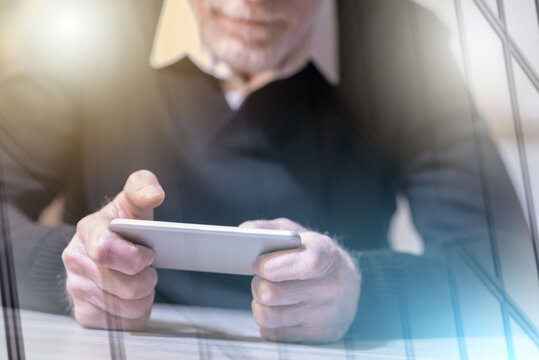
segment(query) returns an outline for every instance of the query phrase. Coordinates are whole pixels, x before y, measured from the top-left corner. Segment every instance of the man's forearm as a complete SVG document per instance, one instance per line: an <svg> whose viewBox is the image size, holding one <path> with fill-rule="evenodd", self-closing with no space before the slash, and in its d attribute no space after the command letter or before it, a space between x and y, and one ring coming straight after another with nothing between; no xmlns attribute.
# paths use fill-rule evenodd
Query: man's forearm
<svg viewBox="0 0 539 360"><path fill-rule="evenodd" d="M389 249L350 252L359 265L362 282L361 294L355 319L346 337L351 340L358 339L364 340L375 339L402 339L410 329L411 324L414 324L414 337L423 334L437 334L441 336L448 336L453 330L453 323L444 323L444 319L452 319L452 308L447 269L442 253L435 257L418 256L395 252ZM437 313L436 318L429 318L433 313Z"/></svg>
<svg viewBox="0 0 539 360"><path fill-rule="evenodd" d="M54 227L42 225L25 218L22 214L11 206L7 206L9 223L1 226L8 225L10 241L12 245L20 307L30 309L58 313L68 313L70 308L65 289L65 271L61 258L61 253L75 232L74 225L62 224Z"/></svg>

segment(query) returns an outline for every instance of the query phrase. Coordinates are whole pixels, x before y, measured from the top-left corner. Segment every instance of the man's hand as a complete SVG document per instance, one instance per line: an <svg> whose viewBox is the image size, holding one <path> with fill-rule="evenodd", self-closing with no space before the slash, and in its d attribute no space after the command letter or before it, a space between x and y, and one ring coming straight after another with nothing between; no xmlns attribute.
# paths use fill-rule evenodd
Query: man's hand
<svg viewBox="0 0 539 360"><path fill-rule="evenodd" d="M62 254L62 258L67 272L66 289L72 301L75 318L83 325L88 327L133 330L143 329L148 322L154 297L154 288L157 282L157 272L151 265L155 255L151 249L131 243L108 230L109 222L116 218L153 219L153 209L163 202L165 194L154 174L146 170L141 170L130 175L123 190L109 203L99 211L87 216L77 223L76 233Z"/></svg>
<svg viewBox="0 0 539 360"><path fill-rule="evenodd" d="M273 252L259 256L252 265L255 275L252 281L253 300L252 305L254 319L259 326L261 335L268 340L292 342L325 342L336 341L342 338L350 326L356 313L360 289L360 276L357 268L349 255L332 240L328 236L307 230L300 225L284 218L272 220L259 220L243 222L239 227L289 230L298 232L302 239L301 246L297 249Z"/></svg>

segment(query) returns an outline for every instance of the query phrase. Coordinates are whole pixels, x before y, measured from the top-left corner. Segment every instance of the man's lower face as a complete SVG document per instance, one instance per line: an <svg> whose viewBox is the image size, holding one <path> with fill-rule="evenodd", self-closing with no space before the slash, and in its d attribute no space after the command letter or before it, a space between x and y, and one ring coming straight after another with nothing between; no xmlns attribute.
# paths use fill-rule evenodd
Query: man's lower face
<svg viewBox="0 0 539 360"><path fill-rule="evenodd" d="M210 25L203 30L204 42L212 53L219 59L224 61L237 70L248 73L264 70L275 67L285 56L289 49L289 45L279 35L279 31L274 28L270 25L248 25L219 20L219 21Z"/></svg>
<svg viewBox="0 0 539 360"><path fill-rule="evenodd" d="M206 25L215 27L216 35L221 34L224 36L233 37L247 44L258 44L270 43L282 36L286 32L288 24L285 18L277 18L271 16L256 18L245 16L236 16L225 13L219 9L210 9L210 19Z"/></svg>
<svg viewBox="0 0 539 360"><path fill-rule="evenodd" d="M268 69L276 66L300 40L303 36L315 12L318 1L288 0L283 1L277 0L248 1L240 0L221 1L205 0L190 0L193 6L199 22L204 43L217 58L226 62L238 70L245 72L254 72Z"/></svg>

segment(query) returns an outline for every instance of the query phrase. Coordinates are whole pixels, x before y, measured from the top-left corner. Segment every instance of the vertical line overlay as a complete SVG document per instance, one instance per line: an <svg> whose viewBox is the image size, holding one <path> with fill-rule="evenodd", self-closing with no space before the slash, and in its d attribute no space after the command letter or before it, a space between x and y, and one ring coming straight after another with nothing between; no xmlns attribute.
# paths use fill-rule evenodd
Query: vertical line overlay
<svg viewBox="0 0 539 360"><path fill-rule="evenodd" d="M24 347L20 317L18 295L17 291L15 271L8 220L7 203L7 197L3 172L3 161L2 154L0 151L0 251L0 291L4 325L7 355L9 360L21 360L25 359Z"/></svg>
<svg viewBox="0 0 539 360"><path fill-rule="evenodd" d="M459 298L458 287L456 277L456 268L454 262L454 254L452 249L448 246L446 246L445 253L447 268L448 280L450 288L451 296L451 300L453 308L453 314L457 336L457 340L459 351L459 355L461 360L468 360L467 348L466 346L464 329L460 307Z"/></svg>
<svg viewBox="0 0 539 360"><path fill-rule="evenodd" d="M515 82L513 68L511 61L512 57L518 63L534 87L539 91L539 77L508 33L506 26L495 17L483 0L473 0L477 7L501 40L503 44L508 78L515 131L516 135L524 187L527 211L532 235L532 241L538 274L539 276L539 239L536 218L536 213L529 171L523 130L515 87Z"/></svg>
<svg viewBox="0 0 539 360"><path fill-rule="evenodd" d="M507 40L507 36L500 39L502 43L504 58L504 62L506 70L506 75L508 80L513 122L515 123L515 129L520 123L520 114L516 92L515 82L511 56ZM514 344L512 338L512 332L506 305L502 301L501 305L502 315L502 319L505 333L508 357L510 359L515 359L515 353ZM497 0L497 7L500 20L503 26L504 32L508 36L504 5L502 0ZM521 152L520 148L523 141L518 131L516 132L519 151L519 158L525 162L522 165L522 171L527 171L524 168L526 161L525 153ZM496 247L496 266L499 280L501 280L503 287L503 281L501 277L500 261L498 251ZM535 218L529 218L530 225L535 222ZM529 208L528 211L533 210Z"/></svg>

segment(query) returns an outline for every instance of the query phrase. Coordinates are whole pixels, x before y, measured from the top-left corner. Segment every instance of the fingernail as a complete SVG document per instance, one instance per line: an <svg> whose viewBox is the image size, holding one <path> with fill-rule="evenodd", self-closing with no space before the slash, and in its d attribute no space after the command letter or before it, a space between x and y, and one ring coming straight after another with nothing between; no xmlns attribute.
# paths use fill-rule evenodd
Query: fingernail
<svg viewBox="0 0 539 360"><path fill-rule="evenodd" d="M155 197L162 194L162 190L160 187L153 185L146 185L137 191L137 195L145 197Z"/></svg>
<svg viewBox="0 0 539 360"><path fill-rule="evenodd" d="M148 252L148 255L145 267L149 266L154 262L155 258L155 253L153 250L142 245L136 245L139 249L140 251L144 253Z"/></svg>

